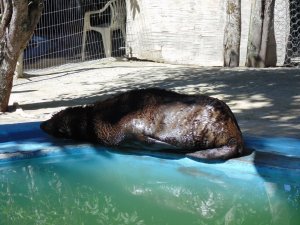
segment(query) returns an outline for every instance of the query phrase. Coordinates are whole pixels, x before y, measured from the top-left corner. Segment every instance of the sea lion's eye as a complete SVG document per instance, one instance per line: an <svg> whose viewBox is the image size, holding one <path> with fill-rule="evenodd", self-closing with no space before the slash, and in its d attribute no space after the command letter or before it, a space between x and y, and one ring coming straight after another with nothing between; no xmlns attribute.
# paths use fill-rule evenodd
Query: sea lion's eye
<svg viewBox="0 0 300 225"><path fill-rule="evenodd" d="M64 134L64 129L63 128L59 128L58 131L60 134Z"/></svg>
<svg viewBox="0 0 300 225"><path fill-rule="evenodd" d="M237 145L237 141L236 138L230 138L229 142L228 140L228 145L230 146Z"/></svg>

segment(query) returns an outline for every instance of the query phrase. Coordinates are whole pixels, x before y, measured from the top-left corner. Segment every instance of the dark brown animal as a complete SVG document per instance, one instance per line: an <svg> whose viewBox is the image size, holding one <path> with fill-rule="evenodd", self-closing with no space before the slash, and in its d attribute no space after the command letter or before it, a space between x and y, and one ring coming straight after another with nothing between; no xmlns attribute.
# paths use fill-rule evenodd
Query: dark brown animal
<svg viewBox="0 0 300 225"><path fill-rule="evenodd" d="M56 137L69 138L88 141L99 143L108 146L124 146L129 143L141 143L148 146L154 145L157 149L169 149L179 153L185 154L189 157L215 159L227 159L241 155L244 150L242 134L235 118L229 107L224 102L217 99L203 95L187 95L161 89L154 88L146 89L134 90L119 94L103 101L99 101L91 105L68 108L57 113L49 120L42 123L41 128L46 132Z"/></svg>

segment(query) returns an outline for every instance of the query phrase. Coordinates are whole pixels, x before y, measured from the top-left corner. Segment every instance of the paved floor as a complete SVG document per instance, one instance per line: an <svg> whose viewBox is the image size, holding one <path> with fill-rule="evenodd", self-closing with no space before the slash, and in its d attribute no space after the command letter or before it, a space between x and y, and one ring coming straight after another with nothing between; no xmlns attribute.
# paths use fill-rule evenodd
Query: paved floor
<svg viewBox="0 0 300 225"><path fill-rule="evenodd" d="M0 114L0 124L16 123L45 120L53 113L65 107L88 103L105 98L112 94L135 88L158 87L169 89L184 93L197 93L206 94L223 100L231 107L237 118L243 132L248 135L261 136L275 136L300 138L300 68L283 68L261 69L238 68L234 69L163 64L148 62L137 62L117 61L113 59L93 61L34 71L28 71L24 78L15 80L10 101L10 112Z"/></svg>

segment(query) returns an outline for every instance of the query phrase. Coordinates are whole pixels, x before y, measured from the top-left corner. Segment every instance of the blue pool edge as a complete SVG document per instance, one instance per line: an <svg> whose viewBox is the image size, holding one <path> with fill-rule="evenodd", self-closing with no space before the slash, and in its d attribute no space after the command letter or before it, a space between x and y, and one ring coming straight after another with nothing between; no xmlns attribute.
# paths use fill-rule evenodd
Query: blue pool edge
<svg viewBox="0 0 300 225"><path fill-rule="evenodd" d="M176 163L199 167L200 165L216 163L220 165L225 165L229 167L246 167L255 163L260 165L265 168L287 170L292 170L300 174L300 139L284 137L264 137L244 136L245 144L247 149L252 149L253 151L250 155L225 161L197 161L175 155L154 153L148 152L148 154L142 151L126 152L122 152L102 146L68 140L59 140L51 137L44 133L39 127L40 122L32 122L30 123L8 124L0 125L0 164L11 163L15 161L24 160L34 158L77 157L81 157L85 155L101 154L105 154L110 157L119 158L130 157L134 160L138 160L147 157L148 160L163 159L168 163Z"/></svg>

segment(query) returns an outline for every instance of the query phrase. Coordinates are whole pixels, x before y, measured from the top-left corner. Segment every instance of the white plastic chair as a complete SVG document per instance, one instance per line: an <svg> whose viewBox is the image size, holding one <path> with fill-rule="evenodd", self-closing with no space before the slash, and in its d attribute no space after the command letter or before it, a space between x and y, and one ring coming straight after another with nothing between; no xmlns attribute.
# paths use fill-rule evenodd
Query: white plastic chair
<svg viewBox="0 0 300 225"><path fill-rule="evenodd" d="M84 20L83 36L82 43L82 60L86 59L85 58L86 36L87 32L90 31L95 31L101 33L103 42L104 49L106 57L111 57L112 43L111 37L114 30L119 30L120 28L123 37L125 40L125 31L126 13L126 9L125 0L109 0L111 1L107 2L103 8L99 10L95 11L89 11L85 13ZM93 15L98 14L100 18L102 13L103 14L104 11L108 9L109 6L110 8L110 15L111 17L110 24L106 24L96 25L92 26L90 22L91 15Z"/></svg>

